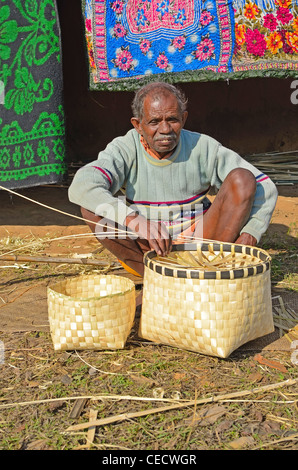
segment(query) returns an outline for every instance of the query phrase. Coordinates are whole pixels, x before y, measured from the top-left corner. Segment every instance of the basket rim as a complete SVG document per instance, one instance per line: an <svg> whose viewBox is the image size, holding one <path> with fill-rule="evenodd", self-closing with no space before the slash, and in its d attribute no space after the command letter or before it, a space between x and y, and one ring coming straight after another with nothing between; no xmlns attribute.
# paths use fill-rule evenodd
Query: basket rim
<svg viewBox="0 0 298 470"><path fill-rule="evenodd" d="M172 267L170 265L166 266L153 259L158 254L153 250L149 251L144 254L144 263L146 267L161 275L179 278L206 279L232 279L243 278L263 273L270 269L271 261L270 255L263 249L256 247L225 242L203 242L196 243L173 244L172 251L195 251L199 245L204 252L211 246L216 251L221 249L224 251L232 251L231 246L236 253L242 253L257 257L260 259L260 263L255 266L249 266L241 268L230 269L226 269L207 271L201 268L185 267L182 266L178 268Z"/></svg>
<svg viewBox="0 0 298 470"><path fill-rule="evenodd" d="M52 294L57 295L62 298L75 301L83 301L100 300L110 298L117 296L125 295L135 290L135 285L132 280L123 276L107 274L107 275L102 274L84 275L73 276L72 278L63 280L56 283L47 287L47 292ZM99 278L108 277L116 279L118 278L124 279L131 287L126 290L122 292L121 291L109 294L90 297L76 297L61 293L55 290L55 287L63 283L80 278L91 278L97 277Z"/></svg>

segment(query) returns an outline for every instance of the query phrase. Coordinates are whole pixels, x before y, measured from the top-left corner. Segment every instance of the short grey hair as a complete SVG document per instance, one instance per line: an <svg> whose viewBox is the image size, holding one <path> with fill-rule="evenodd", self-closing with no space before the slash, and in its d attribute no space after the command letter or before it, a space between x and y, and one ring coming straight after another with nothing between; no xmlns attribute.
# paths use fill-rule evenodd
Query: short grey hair
<svg viewBox="0 0 298 470"><path fill-rule="evenodd" d="M177 99L180 109L181 113L185 112L187 108L187 99L183 91L177 87L171 84L163 82L152 82L143 86L143 87L136 91L131 107L132 107L133 117L140 119L142 119L143 115L143 107L145 98L148 94L152 94L152 99L159 99L160 95L166 92L172 93Z"/></svg>

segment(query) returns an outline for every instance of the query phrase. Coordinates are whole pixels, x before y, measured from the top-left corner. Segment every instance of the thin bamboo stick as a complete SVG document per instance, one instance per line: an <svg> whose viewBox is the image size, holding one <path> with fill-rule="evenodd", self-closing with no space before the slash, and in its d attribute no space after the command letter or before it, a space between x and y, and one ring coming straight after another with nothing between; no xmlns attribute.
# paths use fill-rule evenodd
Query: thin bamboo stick
<svg viewBox="0 0 298 470"><path fill-rule="evenodd" d="M183 400L183 402L174 399L166 398L154 398L125 395L98 395L100 396L93 395L75 396L35 400L20 402L15 402L3 404L0 405L0 409L11 408L11 407L36 405L60 401L71 401L81 399L89 399L93 401L104 400L128 400L132 401L157 402L167 402L174 403L174 408L178 408L182 406L191 406L195 404L202 404L211 402L232 400L235 398L242 396L246 396L250 394L259 393L273 390L280 387L294 385L298 383L298 379L288 379L284 381L259 387L254 389L241 391L242 392L234 392L227 395L222 395L214 396L199 400Z"/></svg>
<svg viewBox="0 0 298 470"><path fill-rule="evenodd" d="M44 256L38 257L39 256L21 255L4 255L0 257L0 261L28 262L39 263L61 263L74 264L93 265L107 267L111 267L111 265L116 263L111 263L106 261L87 258L65 258Z"/></svg>
<svg viewBox="0 0 298 470"><path fill-rule="evenodd" d="M173 405L166 406L137 412L125 413L104 418L94 421L71 426L66 429L66 431L77 431L93 426L100 426L129 419L167 411L180 408L179 409L195 405L196 406L201 404L217 402L223 400L235 398L242 396L269 391L287 385L292 385L298 382L298 379L289 379L279 383L267 385L250 390L246 390L239 392L234 392L229 394L214 396L199 400L195 399L185 403L177 403Z"/></svg>

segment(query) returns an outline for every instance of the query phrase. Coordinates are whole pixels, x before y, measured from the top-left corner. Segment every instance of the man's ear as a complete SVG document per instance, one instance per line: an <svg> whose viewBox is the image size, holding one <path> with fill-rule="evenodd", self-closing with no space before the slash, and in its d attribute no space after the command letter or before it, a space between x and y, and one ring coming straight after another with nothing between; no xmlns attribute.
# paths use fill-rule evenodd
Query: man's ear
<svg viewBox="0 0 298 470"><path fill-rule="evenodd" d="M133 126L137 131L140 135L142 135L142 131L140 123L140 120L138 118L134 117L132 117L131 120L131 122Z"/></svg>
<svg viewBox="0 0 298 470"><path fill-rule="evenodd" d="M184 126L188 116L188 111L185 111L183 114L183 120L182 118L183 126Z"/></svg>

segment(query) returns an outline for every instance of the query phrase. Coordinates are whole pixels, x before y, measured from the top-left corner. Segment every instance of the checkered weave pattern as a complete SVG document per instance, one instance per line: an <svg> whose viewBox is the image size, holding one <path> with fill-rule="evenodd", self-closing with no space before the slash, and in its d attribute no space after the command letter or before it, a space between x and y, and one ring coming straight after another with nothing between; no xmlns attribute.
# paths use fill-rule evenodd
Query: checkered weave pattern
<svg viewBox="0 0 298 470"><path fill-rule="evenodd" d="M242 277L238 277L239 273L230 272L229 276L221 274L228 272L222 271L218 274L209 271L195 270L180 267L176 269L164 266L160 269L159 263L152 261L152 253L148 253L145 262L144 288L141 320L139 330L139 335L148 340L198 352L204 354L225 358L244 343L270 333L274 330L272 311L270 273L268 262L260 259L260 271L255 266L251 273L246 269L241 269ZM264 251L254 250L262 254L266 258ZM183 245L186 250L188 245Z"/></svg>
<svg viewBox="0 0 298 470"><path fill-rule="evenodd" d="M74 350L91 349L95 350L106 349L123 349L133 323L135 312L135 290L134 283L130 280L121 276L111 275L85 275L62 281L48 288L48 310L51 334L55 350Z"/></svg>

